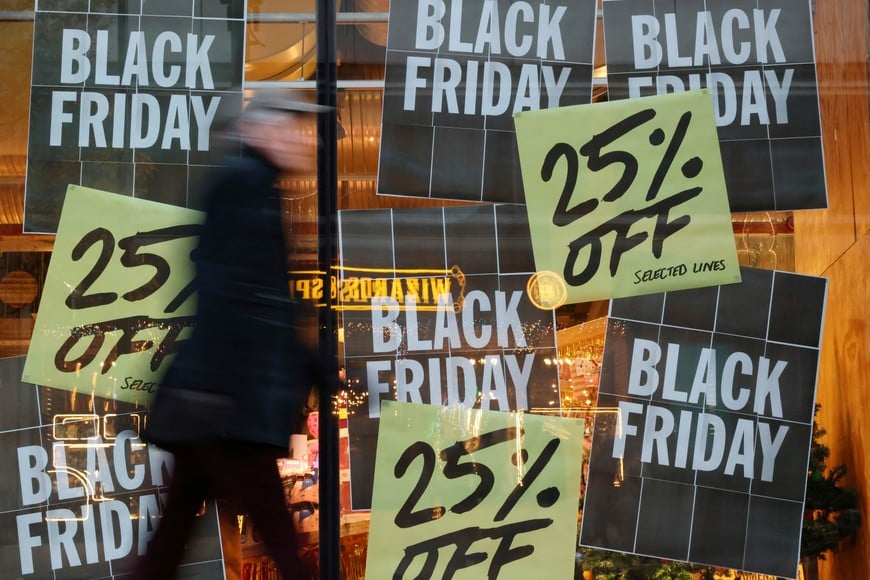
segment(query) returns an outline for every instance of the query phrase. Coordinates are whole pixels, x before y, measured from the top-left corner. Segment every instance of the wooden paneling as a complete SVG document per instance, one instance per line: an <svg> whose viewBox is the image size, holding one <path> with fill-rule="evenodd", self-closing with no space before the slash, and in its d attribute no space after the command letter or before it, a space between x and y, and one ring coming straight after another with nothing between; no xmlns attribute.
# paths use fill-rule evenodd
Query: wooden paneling
<svg viewBox="0 0 870 580"><path fill-rule="evenodd" d="M796 241L796 256L798 272L820 274L855 242L857 232L868 232L870 209L867 188L870 177L870 127L868 123L867 26L868 22L867 3L861 0L820 0L815 3L815 45L829 205L829 209L795 212L795 228L800 235Z"/></svg>
<svg viewBox="0 0 870 580"><path fill-rule="evenodd" d="M867 514L870 503L870 429L867 422L870 417L870 317L870 293L868 289L866 268L870 261L870 236L865 235L824 273L829 279L826 319L822 347L817 400L822 406L817 421L828 433L822 441L830 447L831 454L827 463L829 468L845 463L849 472L845 481L859 491L863 522L856 545L846 542L839 551L820 564L820 578L835 580L870 578L870 519Z"/></svg>
<svg viewBox="0 0 870 580"><path fill-rule="evenodd" d="M0 321L0 357L8 357L28 354L27 353L35 322L34 318L2 318Z"/></svg>
<svg viewBox="0 0 870 580"><path fill-rule="evenodd" d="M817 0L815 17L816 52L829 202L828 210L795 212L795 258L797 272L826 276L830 280L819 372L818 402L823 405L817 421L828 432L823 441L830 449L829 468L845 462L849 471L845 483L858 489L864 523L854 544L847 542L818 566L822 580L870 579L870 521L868 517L870 502L870 429L866 426L870 413L870 307L870 288L866 272L870 257L870 117L868 113L868 6L865 0Z"/></svg>

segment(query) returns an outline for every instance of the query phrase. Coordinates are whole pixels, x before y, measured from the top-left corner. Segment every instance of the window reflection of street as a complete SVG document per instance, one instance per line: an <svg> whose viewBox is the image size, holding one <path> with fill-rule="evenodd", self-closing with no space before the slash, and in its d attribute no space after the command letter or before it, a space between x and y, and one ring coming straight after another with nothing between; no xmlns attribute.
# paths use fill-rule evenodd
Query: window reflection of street
<svg viewBox="0 0 870 580"><path fill-rule="evenodd" d="M408 296L413 297L413 309L420 311L430 311L450 309L455 313L460 313L464 303L467 283L465 275L457 264L448 269L395 269L342 266L334 269L330 277L333 298L331 307L337 310L371 310L389 298L399 301L399 309L403 311L407 309L406 301ZM298 269L289 271L291 296L297 300L314 301L316 306L325 306L323 271Z"/></svg>
<svg viewBox="0 0 870 580"><path fill-rule="evenodd" d="M47 469L46 473L53 475L55 491L59 495L61 477L68 493L75 495L74 489L80 489L84 502L80 510L81 516L55 517L47 514L59 512L53 509L47 512L45 521L60 522L87 521L92 515L94 510L89 507L92 502L112 501L115 497L114 489L107 496L98 467L92 471L88 469L89 455L93 455L92 464L98 464L97 454L102 450L116 447L119 443L123 445L125 455L127 442L129 446L130 461L123 462L128 466L141 464L132 460L146 453L146 444L139 439L142 416L137 413L123 414L109 413L102 416L92 413L55 414L52 419L52 434L55 442L52 446L52 469ZM122 436L122 443L117 439Z"/></svg>

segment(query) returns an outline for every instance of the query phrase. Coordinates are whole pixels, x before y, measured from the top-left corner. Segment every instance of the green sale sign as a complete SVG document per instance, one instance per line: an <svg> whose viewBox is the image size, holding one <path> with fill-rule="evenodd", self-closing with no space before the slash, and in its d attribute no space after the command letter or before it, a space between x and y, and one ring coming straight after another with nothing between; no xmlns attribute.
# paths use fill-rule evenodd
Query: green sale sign
<svg viewBox="0 0 870 580"><path fill-rule="evenodd" d="M197 211L78 186L70 184L62 211L53 254L49 267L23 374L23 381L131 403L146 404L155 392L171 357L192 330L195 305L192 282L193 268L190 255L195 246L203 214Z"/></svg>
<svg viewBox="0 0 870 580"><path fill-rule="evenodd" d="M534 577L571 578L575 564L583 421L578 419L519 413L383 401L376 457L374 493L366 572L371 578L474 578L525 579Z"/></svg>
<svg viewBox="0 0 870 580"><path fill-rule="evenodd" d="M536 269L562 278L567 304L740 282L739 270L710 94L707 90L520 113L515 120Z"/></svg>

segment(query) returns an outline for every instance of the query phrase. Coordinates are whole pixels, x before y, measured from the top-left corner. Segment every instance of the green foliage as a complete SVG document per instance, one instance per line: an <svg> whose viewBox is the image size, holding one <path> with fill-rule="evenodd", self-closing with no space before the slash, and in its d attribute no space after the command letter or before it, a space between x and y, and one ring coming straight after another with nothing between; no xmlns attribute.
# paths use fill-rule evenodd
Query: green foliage
<svg viewBox="0 0 870 580"><path fill-rule="evenodd" d="M836 550L842 540L854 537L861 524L860 512L857 508L858 504L858 496L855 490L843 487L841 480L847 475L847 467L841 464L828 471L826 461L830 454L830 449L820 441L826 433L814 419L805 502L805 516L801 541L801 557L824 559L827 552ZM817 403L815 410L816 415L820 407Z"/></svg>
<svg viewBox="0 0 870 580"><path fill-rule="evenodd" d="M580 552L584 558L579 562L577 578L582 578L582 570L589 570L595 573L595 580L691 580L693 567L685 562L678 562L645 557L631 554L584 548L580 548Z"/></svg>

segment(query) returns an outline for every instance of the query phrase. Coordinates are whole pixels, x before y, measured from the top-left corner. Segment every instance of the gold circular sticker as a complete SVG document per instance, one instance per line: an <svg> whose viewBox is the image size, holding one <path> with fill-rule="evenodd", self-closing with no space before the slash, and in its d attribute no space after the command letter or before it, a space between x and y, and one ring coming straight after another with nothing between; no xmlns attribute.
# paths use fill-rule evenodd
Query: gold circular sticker
<svg viewBox="0 0 870 580"><path fill-rule="evenodd" d="M538 308L544 310L550 310L555 309L561 306L566 302L567 296L567 287L562 277L551 271L542 271L534 274L529 278L527 285L527 293L531 302Z"/></svg>

